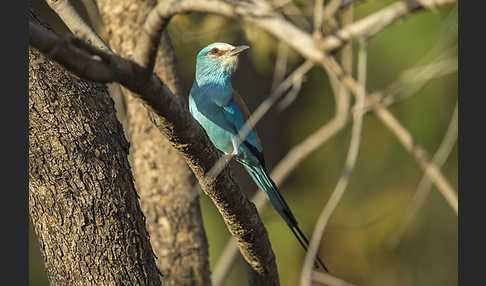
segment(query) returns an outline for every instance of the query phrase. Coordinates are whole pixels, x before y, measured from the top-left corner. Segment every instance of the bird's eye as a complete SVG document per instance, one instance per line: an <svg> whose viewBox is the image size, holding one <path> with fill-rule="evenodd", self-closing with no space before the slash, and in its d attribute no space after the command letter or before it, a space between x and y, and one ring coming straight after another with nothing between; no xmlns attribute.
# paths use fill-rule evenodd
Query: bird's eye
<svg viewBox="0 0 486 286"><path fill-rule="evenodd" d="M212 48L214 49L211 49L209 53L212 54L216 54L220 51L216 48Z"/></svg>

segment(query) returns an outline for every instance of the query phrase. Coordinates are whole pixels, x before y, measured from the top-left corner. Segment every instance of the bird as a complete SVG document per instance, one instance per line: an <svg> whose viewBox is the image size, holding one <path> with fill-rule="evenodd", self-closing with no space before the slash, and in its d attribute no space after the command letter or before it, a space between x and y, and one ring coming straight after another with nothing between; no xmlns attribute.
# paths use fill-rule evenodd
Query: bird
<svg viewBox="0 0 486 286"><path fill-rule="evenodd" d="M270 177L265 166L262 145L254 127L243 140L239 140L238 133L250 116L249 110L239 93L233 89L231 79L238 66L238 56L250 47L246 45L234 46L226 43L216 42L208 45L200 50L196 57L196 68L194 81L189 94L188 103L190 114L203 128L214 146L226 155L233 155L232 158L242 165L256 184L266 195L273 207L286 223L306 252L310 242L299 227L295 217L276 185ZM324 270L329 271L318 255L317 255L315 265L320 265Z"/></svg>

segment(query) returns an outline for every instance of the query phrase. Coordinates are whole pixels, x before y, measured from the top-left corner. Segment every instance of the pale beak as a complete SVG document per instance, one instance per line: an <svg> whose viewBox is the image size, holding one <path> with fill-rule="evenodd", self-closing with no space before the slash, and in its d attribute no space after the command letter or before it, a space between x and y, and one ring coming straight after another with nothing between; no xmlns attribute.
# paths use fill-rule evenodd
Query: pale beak
<svg viewBox="0 0 486 286"><path fill-rule="evenodd" d="M245 45L240 45L242 46L238 46L234 48L230 51L229 51L228 55L230 56L234 56L239 54L245 50L250 48L249 46Z"/></svg>

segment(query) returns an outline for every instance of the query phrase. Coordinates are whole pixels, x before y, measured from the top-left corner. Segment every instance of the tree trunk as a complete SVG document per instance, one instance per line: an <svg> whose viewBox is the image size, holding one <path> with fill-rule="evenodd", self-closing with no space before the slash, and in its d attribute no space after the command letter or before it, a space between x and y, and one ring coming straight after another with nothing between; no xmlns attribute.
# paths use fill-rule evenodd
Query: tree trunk
<svg viewBox="0 0 486 286"><path fill-rule="evenodd" d="M138 192L141 198L141 206L147 217L147 224L154 250L158 258L157 264L164 276L163 280L166 285L211 285L208 257L208 247L202 221L199 203L199 195L192 187L195 182L193 175L182 156L170 145L167 139L154 125L151 120L156 120L141 103L131 96L127 96L128 132L132 148L132 164ZM109 38L107 40L114 51L123 56L131 58L145 20L147 15L156 4L156 1L113 0L97 0L99 11L105 24L104 29ZM165 33L158 53L155 71L174 93L180 96L181 91L175 66L175 57L167 33Z"/></svg>
<svg viewBox="0 0 486 286"><path fill-rule="evenodd" d="M52 285L161 285L157 268L145 225L145 219L139 205L128 160L128 144L124 137L120 123L116 120L114 107L105 86L79 79L71 74L58 64L51 61L34 48L29 48L29 211L41 248L48 277Z"/></svg>

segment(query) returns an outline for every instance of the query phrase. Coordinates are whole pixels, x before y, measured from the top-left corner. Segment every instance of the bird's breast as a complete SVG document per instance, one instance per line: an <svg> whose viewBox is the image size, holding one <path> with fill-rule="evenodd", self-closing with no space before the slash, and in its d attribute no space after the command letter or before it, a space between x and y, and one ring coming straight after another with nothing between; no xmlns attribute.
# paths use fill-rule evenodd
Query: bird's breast
<svg viewBox="0 0 486 286"><path fill-rule="evenodd" d="M201 97L191 92L189 99L189 106L190 112L193 117L204 129L210 140L217 149L225 153L230 153L233 151L232 140L234 139L235 133L232 126L227 121L224 114L224 110L208 98Z"/></svg>

